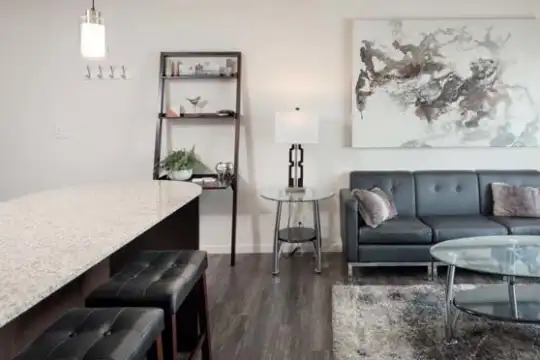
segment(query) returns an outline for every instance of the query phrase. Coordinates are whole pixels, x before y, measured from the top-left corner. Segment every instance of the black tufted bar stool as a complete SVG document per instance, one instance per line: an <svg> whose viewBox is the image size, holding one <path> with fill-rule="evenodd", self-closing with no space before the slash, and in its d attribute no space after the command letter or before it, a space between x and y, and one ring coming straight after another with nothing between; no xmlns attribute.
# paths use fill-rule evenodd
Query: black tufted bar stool
<svg viewBox="0 0 540 360"><path fill-rule="evenodd" d="M179 250L181 251L144 251L109 280L91 293L86 300L86 307L155 307L163 309L165 313L165 330L163 336L164 357L168 360L176 360L179 353L192 355L200 348L203 360L211 360L211 346L206 292L205 271L208 265L207 254L203 251Z"/></svg>
<svg viewBox="0 0 540 360"><path fill-rule="evenodd" d="M73 359L96 360L163 360L163 353L161 335L164 328L164 315L162 309L134 308L116 308L86 309L71 309L48 328L32 343L23 350L14 360L60 360Z"/></svg>

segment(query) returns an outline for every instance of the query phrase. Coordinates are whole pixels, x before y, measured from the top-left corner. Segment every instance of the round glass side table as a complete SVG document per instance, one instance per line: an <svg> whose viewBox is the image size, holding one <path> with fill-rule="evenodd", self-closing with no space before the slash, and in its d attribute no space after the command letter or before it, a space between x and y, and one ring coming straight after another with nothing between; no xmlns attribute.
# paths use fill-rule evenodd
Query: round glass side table
<svg viewBox="0 0 540 360"><path fill-rule="evenodd" d="M333 192L309 188L305 188L305 192L289 192L284 188L277 188L273 189L265 189L261 191L260 196L265 199L275 201L277 205L274 233L273 256L273 275L279 275L279 263L282 243L290 243L295 244L311 242L314 245L316 262L315 272L320 274L322 267L322 253L321 248L322 244L319 203L320 201L331 198L334 194ZM313 227L307 227L303 225L291 225L291 211L289 210L287 226L283 228L280 227L282 207L285 202L290 205L294 203L311 203L313 208Z"/></svg>

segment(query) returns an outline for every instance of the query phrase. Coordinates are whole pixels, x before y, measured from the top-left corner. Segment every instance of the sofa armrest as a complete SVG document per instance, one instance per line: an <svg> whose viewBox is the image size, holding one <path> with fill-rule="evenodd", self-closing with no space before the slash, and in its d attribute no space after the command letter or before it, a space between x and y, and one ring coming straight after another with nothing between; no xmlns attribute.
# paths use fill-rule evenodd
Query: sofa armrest
<svg viewBox="0 0 540 360"><path fill-rule="evenodd" d="M358 203L356 199L352 194L350 189L340 189L339 195L340 203L340 217L341 235L343 250L342 250L347 262L358 262L358 232L359 228L358 217Z"/></svg>

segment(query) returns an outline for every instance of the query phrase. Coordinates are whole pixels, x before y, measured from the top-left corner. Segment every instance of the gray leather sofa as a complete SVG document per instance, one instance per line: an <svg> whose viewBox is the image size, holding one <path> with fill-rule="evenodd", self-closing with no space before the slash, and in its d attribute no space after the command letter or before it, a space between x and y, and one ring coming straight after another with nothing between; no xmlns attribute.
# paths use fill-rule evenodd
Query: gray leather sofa
<svg viewBox="0 0 540 360"><path fill-rule="evenodd" d="M492 216L492 200L490 183L501 182L519 186L531 186L540 187L540 172L533 170L492 171L481 171L355 171L350 173L349 189L340 189L340 211L341 233L344 255L349 267L350 275L354 266L428 266L428 274L437 269L428 249L435 243L451 239L474 236L513 234L523 234L540 235L540 219L536 218L496 217ZM351 193L352 189L358 188L368 189L377 186L393 196L399 216L374 229L365 225L358 213L358 203Z"/></svg>

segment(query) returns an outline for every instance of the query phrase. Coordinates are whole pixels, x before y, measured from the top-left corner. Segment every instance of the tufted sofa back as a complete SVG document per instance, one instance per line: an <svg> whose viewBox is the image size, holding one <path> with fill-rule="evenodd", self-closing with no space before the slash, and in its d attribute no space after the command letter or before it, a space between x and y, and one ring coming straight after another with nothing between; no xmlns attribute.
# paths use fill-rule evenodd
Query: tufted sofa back
<svg viewBox="0 0 540 360"><path fill-rule="evenodd" d="M540 187L540 173L535 170L512 170L496 171L492 170L468 171L448 170L450 171L419 171L415 172L397 171L354 171L350 173L350 189L358 188L369 189L376 186L393 196L399 215L404 216L470 215L481 214L488 215L492 213L491 182L503 182L520 186L533 186Z"/></svg>
<svg viewBox="0 0 540 360"><path fill-rule="evenodd" d="M417 201L417 216L452 215L471 215L480 213L478 181L477 174L472 171L420 171L414 173L416 201Z"/></svg>

